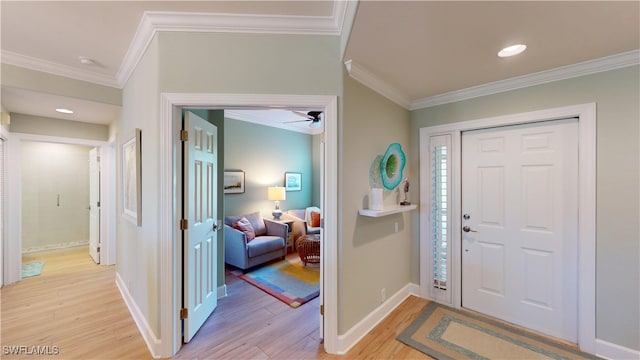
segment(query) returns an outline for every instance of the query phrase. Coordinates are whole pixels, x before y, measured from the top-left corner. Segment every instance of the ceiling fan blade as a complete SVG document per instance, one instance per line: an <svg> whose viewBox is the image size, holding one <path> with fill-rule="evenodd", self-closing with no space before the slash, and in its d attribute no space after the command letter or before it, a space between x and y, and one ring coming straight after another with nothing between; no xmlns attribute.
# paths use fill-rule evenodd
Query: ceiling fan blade
<svg viewBox="0 0 640 360"><path fill-rule="evenodd" d="M284 124L291 123L303 122L312 121L311 119L306 119L308 120L301 120L289 121L283 122Z"/></svg>
<svg viewBox="0 0 640 360"><path fill-rule="evenodd" d="M305 118L309 120L313 120L313 117L309 115L299 111L291 110L292 112L293 113L297 115Z"/></svg>

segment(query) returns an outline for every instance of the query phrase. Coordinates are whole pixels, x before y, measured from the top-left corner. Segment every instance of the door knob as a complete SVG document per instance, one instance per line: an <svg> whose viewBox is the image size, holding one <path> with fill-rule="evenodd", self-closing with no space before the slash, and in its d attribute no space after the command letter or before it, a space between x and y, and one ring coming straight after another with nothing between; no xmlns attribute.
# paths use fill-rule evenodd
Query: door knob
<svg viewBox="0 0 640 360"><path fill-rule="evenodd" d="M217 231L218 229L218 224L216 223L214 223L212 229L212 231Z"/></svg>
<svg viewBox="0 0 640 360"><path fill-rule="evenodd" d="M465 232L477 232L476 230L472 230L469 226L465 226L461 229Z"/></svg>

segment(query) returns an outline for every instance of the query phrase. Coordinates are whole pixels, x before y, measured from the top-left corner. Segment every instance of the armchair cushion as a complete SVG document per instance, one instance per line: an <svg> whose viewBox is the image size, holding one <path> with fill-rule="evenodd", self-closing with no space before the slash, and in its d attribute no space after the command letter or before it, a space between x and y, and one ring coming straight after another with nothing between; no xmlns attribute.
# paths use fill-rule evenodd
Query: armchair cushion
<svg viewBox="0 0 640 360"><path fill-rule="evenodd" d="M225 262L243 270L253 267L278 258L283 258L286 254L286 242L288 227L286 224L273 221L267 219L263 219L259 212L250 214L237 216L227 216L224 221L225 257ZM253 229L255 238L249 240L251 233L250 229Z"/></svg>

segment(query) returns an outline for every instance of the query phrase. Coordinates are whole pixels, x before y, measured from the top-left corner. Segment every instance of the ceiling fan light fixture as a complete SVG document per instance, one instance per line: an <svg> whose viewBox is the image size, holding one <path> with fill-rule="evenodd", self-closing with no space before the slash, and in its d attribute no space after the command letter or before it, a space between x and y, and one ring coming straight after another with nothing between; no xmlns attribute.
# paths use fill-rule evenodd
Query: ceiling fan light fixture
<svg viewBox="0 0 640 360"><path fill-rule="evenodd" d="M63 108L58 108L54 110L57 112L67 114L73 114L74 112L74 111L69 109Z"/></svg>
<svg viewBox="0 0 640 360"><path fill-rule="evenodd" d="M504 48L500 51L498 52L498 56L501 57L508 57L512 56L517 55L525 51L527 47L523 44L517 44L515 45L509 46Z"/></svg>

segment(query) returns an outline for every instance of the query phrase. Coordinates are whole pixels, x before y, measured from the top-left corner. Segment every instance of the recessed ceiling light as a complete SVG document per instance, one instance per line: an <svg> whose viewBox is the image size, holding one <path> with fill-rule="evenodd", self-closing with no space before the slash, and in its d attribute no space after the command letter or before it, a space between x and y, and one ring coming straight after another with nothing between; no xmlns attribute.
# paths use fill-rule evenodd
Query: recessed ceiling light
<svg viewBox="0 0 640 360"><path fill-rule="evenodd" d="M72 110L64 108L57 108L56 111L60 113L69 114L73 114L74 112Z"/></svg>
<svg viewBox="0 0 640 360"><path fill-rule="evenodd" d="M498 54L499 57L508 57L516 55L521 53L526 50L526 45L522 44L517 44L505 48L501 50Z"/></svg>
<svg viewBox="0 0 640 360"><path fill-rule="evenodd" d="M95 61L87 57L80 56L78 57L81 64L86 65L91 65L95 63Z"/></svg>

